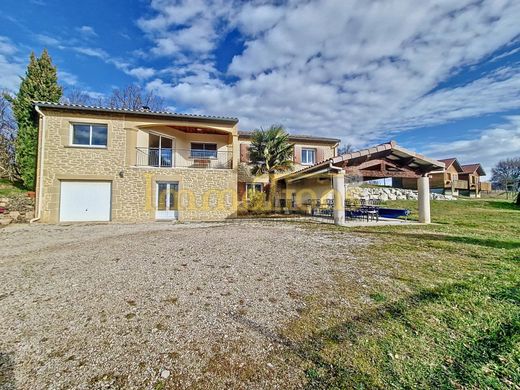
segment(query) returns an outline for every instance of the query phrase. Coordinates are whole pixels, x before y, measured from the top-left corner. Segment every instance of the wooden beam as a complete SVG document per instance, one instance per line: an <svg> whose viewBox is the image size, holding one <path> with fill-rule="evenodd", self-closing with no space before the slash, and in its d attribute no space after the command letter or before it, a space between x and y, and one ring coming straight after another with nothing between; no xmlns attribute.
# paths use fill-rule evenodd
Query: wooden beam
<svg viewBox="0 0 520 390"><path fill-rule="evenodd" d="M356 173L361 176L366 177L380 178L391 177L415 178L421 176L412 171L395 171L381 170L377 171L371 170L358 170Z"/></svg>

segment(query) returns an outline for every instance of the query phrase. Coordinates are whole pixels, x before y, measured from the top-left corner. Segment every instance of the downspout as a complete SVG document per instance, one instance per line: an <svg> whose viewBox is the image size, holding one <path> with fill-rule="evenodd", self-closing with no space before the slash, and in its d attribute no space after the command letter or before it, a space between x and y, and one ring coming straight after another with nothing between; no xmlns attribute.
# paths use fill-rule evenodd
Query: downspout
<svg viewBox="0 0 520 390"><path fill-rule="evenodd" d="M37 213L34 218L30 220L30 224L40 220L41 216L42 200L43 190L43 180L42 176L43 174L44 156L45 134L45 120L46 118L44 114L36 104L35 107L35 111L40 115L41 121L41 148L38 161L39 165L39 169L36 171L39 173L38 182L39 186L38 191L38 200L37 205L38 203Z"/></svg>

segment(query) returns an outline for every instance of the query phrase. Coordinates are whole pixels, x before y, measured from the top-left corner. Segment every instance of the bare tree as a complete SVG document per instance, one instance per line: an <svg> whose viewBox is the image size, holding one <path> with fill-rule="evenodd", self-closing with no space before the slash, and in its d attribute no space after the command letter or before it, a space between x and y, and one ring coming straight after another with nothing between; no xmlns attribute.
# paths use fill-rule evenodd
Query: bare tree
<svg viewBox="0 0 520 390"><path fill-rule="evenodd" d="M347 144L338 148L338 155L342 155L350 153L354 151L354 149L353 145L349 143L350 144Z"/></svg>
<svg viewBox="0 0 520 390"><path fill-rule="evenodd" d="M0 93L0 177L8 178L11 181L16 181L20 180L19 173L17 169L15 157L16 124L12 113L10 104L6 98L6 92Z"/></svg>
<svg viewBox="0 0 520 390"><path fill-rule="evenodd" d="M161 111L165 109L165 104L163 99L158 96L152 91L146 91L141 86L135 85L129 85L121 89L114 89L111 96L106 101L106 105L112 108L139 110L147 106L150 110L157 111Z"/></svg>
<svg viewBox="0 0 520 390"><path fill-rule="evenodd" d="M504 189L507 193L510 191L517 192L517 196L516 201L519 206L520 204L520 157L515 158L510 158L503 160L499 161L496 165L492 170L492 178L491 180L495 188L500 188Z"/></svg>
<svg viewBox="0 0 520 390"><path fill-rule="evenodd" d="M60 99L62 103L70 104L85 105L94 105L98 102L94 99L87 93L83 89L75 88L66 89L64 92L64 96Z"/></svg>

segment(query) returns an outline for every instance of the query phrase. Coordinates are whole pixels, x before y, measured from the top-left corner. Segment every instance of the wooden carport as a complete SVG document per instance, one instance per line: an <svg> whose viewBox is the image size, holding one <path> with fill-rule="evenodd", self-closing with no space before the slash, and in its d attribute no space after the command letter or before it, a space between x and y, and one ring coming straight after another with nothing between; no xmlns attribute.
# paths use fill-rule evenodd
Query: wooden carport
<svg viewBox="0 0 520 390"><path fill-rule="evenodd" d="M373 147L349 153L326 160L305 168L280 177L277 182L285 184L319 175L327 174L332 177L332 184L334 196L334 224L343 225L345 221L345 177L357 176L364 181L390 177L396 177L417 178L418 185L419 222L430 223L430 203L429 172L445 169L444 163L427 157L399 146L394 140Z"/></svg>

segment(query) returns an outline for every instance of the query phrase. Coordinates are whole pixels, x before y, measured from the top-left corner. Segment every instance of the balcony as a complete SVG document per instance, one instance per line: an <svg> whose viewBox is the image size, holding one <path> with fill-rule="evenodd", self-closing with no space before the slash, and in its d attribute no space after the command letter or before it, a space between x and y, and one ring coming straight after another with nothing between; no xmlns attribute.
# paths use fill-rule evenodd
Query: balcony
<svg viewBox="0 0 520 390"><path fill-rule="evenodd" d="M468 183L466 182L468 181L455 179L456 180L449 181L451 180L447 180L445 184L445 188L452 188L452 185L454 189L468 189Z"/></svg>
<svg viewBox="0 0 520 390"><path fill-rule="evenodd" d="M185 149L157 148L148 148L136 147L136 166L166 168L191 168L214 169L231 169L232 165L233 151L228 151Z"/></svg>

